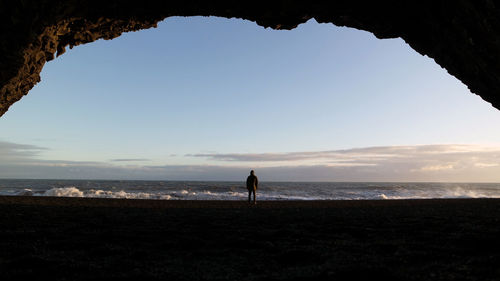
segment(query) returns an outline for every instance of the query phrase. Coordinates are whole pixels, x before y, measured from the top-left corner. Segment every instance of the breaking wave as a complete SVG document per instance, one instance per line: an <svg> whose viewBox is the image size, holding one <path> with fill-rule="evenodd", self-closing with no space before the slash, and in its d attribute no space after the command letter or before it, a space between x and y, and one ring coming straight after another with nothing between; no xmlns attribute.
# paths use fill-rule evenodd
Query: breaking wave
<svg viewBox="0 0 500 281"><path fill-rule="evenodd" d="M454 187L456 188L445 189L429 190L425 191L417 190L409 190L401 192L401 191L396 194L387 194L381 193L377 199L381 199L385 200L392 199L416 199L451 198L500 198L500 193L496 192L494 193L486 191L470 190L458 187Z"/></svg>
<svg viewBox="0 0 500 281"><path fill-rule="evenodd" d="M75 187L71 186L72 187L53 188L41 193L36 194L31 189L25 189L16 194L20 196L40 196L63 197L77 197L100 198L110 198L133 199L157 199L161 200L182 199L212 200L223 199L237 199L246 196L244 193L233 192L231 191L223 193L216 193L209 191L196 192L185 190L173 191L166 193L140 192L128 192L123 190L117 191L111 191L91 189L82 191Z"/></svg>
<svg viewBox="0 0 500 281"><path fill-rule="evenodd" d="M36 196L73 197L104 198L140 199L177 200L245 200L248 194L243 182L178 182L156 181L86 181L68 180L64 181L46 180L32 180L14 181L0 180L0 195ZM487 184L423 183L263 183L257 194L258 200L377 200L410 199L454 198L500 198L500 184L496 183Z"/></svg>

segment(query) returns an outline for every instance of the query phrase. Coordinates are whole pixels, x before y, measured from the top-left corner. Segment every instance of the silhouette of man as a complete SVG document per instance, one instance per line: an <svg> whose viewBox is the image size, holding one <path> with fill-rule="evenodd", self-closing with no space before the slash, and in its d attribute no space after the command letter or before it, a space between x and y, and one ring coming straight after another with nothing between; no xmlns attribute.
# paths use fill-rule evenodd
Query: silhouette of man
<svg viewBox="0 0 500 281"><path fill-rule="evenodd" d="M248 196L248 201L250 204L251 200L251 196L253 192L253 203L256 204L256 191L258 188L258 179L255 175L253 169L252 171L251 169L250 174L247 178L246 185L249 193Z"/></svg>

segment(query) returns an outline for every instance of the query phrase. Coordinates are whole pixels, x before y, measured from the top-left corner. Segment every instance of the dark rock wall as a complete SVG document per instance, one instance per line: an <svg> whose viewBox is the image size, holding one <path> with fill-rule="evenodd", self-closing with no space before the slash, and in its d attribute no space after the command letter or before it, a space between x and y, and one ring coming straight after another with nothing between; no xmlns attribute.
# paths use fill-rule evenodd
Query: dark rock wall
<svg viewBox="0 0 500 281"><path fill-rule="evenodd" d="M415 51L430 57L469 87L471 91L500 109L500 2L489 0L441 0L399 1L391 0L365 1L352 0L342 1L246 1L173 1L143 0L139 1L111 0L0 0L0 31L2 35L0 42L0 116L4 114L12 104L22 98L40 79L39 75L45 63L64 53L66 48L102 39L112 39L126 32L154 27L160 21L169 16L191 16L195 15L233 17L254 21L261 26L279 29L291 29L313 17L320 23L332 23L339 26L347 26L369 31L379 38L389 38L402 37Z"/></svg>

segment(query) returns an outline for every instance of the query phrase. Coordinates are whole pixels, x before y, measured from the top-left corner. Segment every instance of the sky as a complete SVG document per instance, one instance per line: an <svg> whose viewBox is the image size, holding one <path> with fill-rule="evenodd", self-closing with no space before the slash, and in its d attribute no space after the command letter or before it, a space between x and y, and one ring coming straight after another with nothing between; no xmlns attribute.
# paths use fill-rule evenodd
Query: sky
<svg viewBox="0 0 500 281"><path fill-rule="evenodd" d="M127 33L113 40L102 40L75 47L56 59L46 64L41 74L42 81L0 118L0 178L129 179L180 180L241 180L252 169L266 181L417 181L500 182L500 111L470 92L467 87L428 57L418 54L401 39L378 39L368 32L309 21L290 31L266 29L248 21L210 17L171 17L160 23L157 28Z"/></svg>

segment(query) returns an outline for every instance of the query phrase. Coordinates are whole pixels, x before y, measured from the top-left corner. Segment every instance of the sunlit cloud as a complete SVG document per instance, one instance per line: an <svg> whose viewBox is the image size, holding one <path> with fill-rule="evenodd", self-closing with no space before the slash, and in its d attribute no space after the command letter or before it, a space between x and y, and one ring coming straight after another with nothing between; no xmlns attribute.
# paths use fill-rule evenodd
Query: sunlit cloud
<svg viewBox="0 0 500 281"><path fill-rule="evenodd" d="M477 167L483 168L494 167L496 167L500 165L497 163L475 163L474 165Z"/></svg>
<svg viewBox="0 0 500 281"><path fill-rule="evenodd" d="M446 164L448 165L435 165L425 166L420 168L420 171L440 171L447 170L451 170L455 167L451 164Z"/></svg>
<svg viewBox="0 0 500 281"><path fill-rule="evenodd" d="M330 167L355 167L372 166L376 166L379 164L373 163L361 163L363 162L357 163L345 163L339 162L341 163L336 162L332 162L332 163L325 164L325 166Z"/></svg>
<svg viewBox="0 0 500 281"><path fill-rule="evenodd" d="M118 159L111 159L108 161L115 162L141 162L150 161L150 159L140 158L122 158Z"/></svg>
<svg viewBox="0 0 500 281"><path fill-rule="evenodd" d="M448 145L428 145L406 146L393 146L358 148L339 150L308 152L272 153L250 154L199 154L187 155L193 157L198 157L216 161L227 162L258 162L262 163L269 162L287 162L298 161L302 164L307 163L307 161L314 162L316 165L320 163L331 166L352 166L356 165L361 166L380 165L384 163L393 163L413 161L417 164L422 164L422 170L437 170L450 169L449 163L455 161L471 161L479 163L496 163L500 158L500 146L463 145L457 144L452 144ZM425 162L434 162L440 162L433 165ZM484 162L486 159L495 161L492 162Z"/></svg>
<svg viewBox="0 0 500 281"><path fill-rule="evenodd" d="M192 154L183 156L187 162L193 163L192 159L200 159L203 164L181 165L177 164L153 165L144 165L151 160L140 158L115 158L106 162L92 161L46 160L41 157L46 148L30 145L0 142L0 178L47 178L86 179L139 179L162 180L231 180L240 181L247 175L250 169L255 169L262 179L268 181L430 181L465 182L500 182L500 146L470 145L466 144L369 147L338 150L280 153L216 153ZM182 156L176 156L177 160L182 160Z"/></svg>

